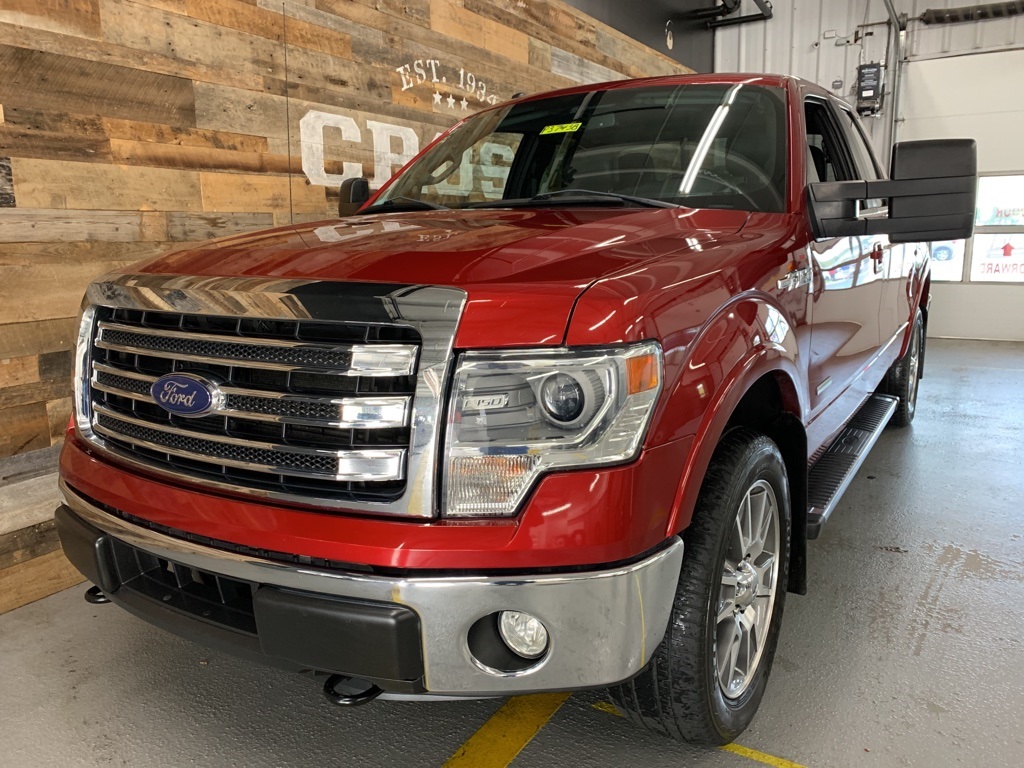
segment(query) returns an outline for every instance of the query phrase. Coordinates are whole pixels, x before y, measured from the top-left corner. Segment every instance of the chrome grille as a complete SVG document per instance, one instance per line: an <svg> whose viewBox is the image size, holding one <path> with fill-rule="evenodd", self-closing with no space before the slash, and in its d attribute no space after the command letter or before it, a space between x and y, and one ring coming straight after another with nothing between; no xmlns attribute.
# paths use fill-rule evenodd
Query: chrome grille
<svg viewBox="0 0 1024 768"><path fill-rule="evenodd" d="M105 307L97 308L89 380L93 431L111 448L182 475L253 489L354 501L386 501L397 498L404 489L419 336L411 327L347 323L335 325L278 320L261 325L248 318L230 318ZM191 419L175 415L159 407L149 391L154 382L167 373L192 373L216 382L226 397L211 415Z"/></svg>
<svg viewBox="0 0 1024 768"><path fill-rule="evenodd" d="M284 452L275 454L273 449L248 446L237 443L222 443L168 429L159 431L145 426L140 420L119 418L100 406L96 406L95 427L101 434L158 449L166 449L171 453L195 458L208 457L247 467L302 474L331 475L338 460L327 455Z"/></svg>
<svg viewBox="0 0 1024 768"><path fill-rule="evenodd" d="M416 346L395 344L386 346L348 345L344 347L268 339L257 339L241 342L229 338L149 328L133 328L106 322L99 322L96 346L102 349L134 354L151 355L155 353L176 360L205 364L247 365L278 370L321 370L328 373L353 376L408 376L414 372Z"/></svg>
<svg viewBox="0 0 1024 768"><path fill-rule="evenodd" d="M140 273L110 275L88 286L76 356L75 406L78 437L122 464L164 478L215 488L219 491L276 500L318 509L421 518L436 516L440 417L451 364L454 338L467 298L465 291L446 287L251 277L204 277ZM200 417L175 416L155 403L149 390L160 377L169 373L193 375L218 385L213 409Z"/></svg>
<svg viewBox="0 0 1024 768"><path fill-rule="evenodd" d="M173 427L150 427L142 420L121 416L102 406L96 405L94 426L97 431L109 437L184 458L209 458L231 465L254 470L301 477L328 478L338 480L393 480L401 476L404 450L370 451L300 449L269 443L257 443L247 440L207 436L189 432Z"/></svg>
<svg viewBox="0 0 1024 768"><path fill-rule="evenodd" d="M401 427L407 425L409 402L408 396L389 397L333 398L326 396L294 395L228 387L221 387L227 398L220 411L248 419L265 420L288 423L370 428ZM92 387L107 393L152 403L150 391L158 377L115 369L101 364L95 364Z"/></svg>
<svg viewBox="0 0 1024 768"><path fill-rule="evenodd" d="M287 420L327 423L337 423L339 418L337 405L300 399L291 400L275 399L252 395L228 394L226 404L226 410L244 412L251 417L274 416ZM405 400L399 400L403 405Z"/></svg>

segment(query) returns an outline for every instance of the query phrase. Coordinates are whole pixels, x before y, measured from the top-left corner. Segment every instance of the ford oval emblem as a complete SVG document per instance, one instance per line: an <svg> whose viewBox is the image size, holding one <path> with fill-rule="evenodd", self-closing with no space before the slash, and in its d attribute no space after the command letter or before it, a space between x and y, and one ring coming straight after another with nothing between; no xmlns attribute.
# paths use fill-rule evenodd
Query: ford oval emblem
<svg viewBox="0 0 1024 768"><path fill-rule="evenodd" d="M187 417L200 417L208 414L223 404L224 396L217 384L197 375L180 373L171 373L158 378L153 384L150 391L152 396L158 405L172 414Z"/></svg>

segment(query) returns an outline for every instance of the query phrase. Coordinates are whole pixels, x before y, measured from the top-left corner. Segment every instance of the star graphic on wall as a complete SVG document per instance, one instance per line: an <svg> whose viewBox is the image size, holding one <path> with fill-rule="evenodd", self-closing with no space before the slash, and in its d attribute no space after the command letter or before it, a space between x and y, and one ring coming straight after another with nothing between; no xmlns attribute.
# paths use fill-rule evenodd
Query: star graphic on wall
<svg viewBox="0 0 1024 768"><path fill-rule="evenodd" d="M442 94L435 90L433 97L433 104L440 104L442 100Z"/></svg>
<svg viewBox="0 0 1024 768"><path fill-rule="evenodd" d="M453 110L455 105L456 101L452 95L448 95L447 99L446 99L448 107Z"/></svg>
<svg viewBox="0 0 1024 768"><path fill-rule="evenodd" d="M467 98L463 97L460 102L462 111L467 111L468 107L468 103Z"/></svg>

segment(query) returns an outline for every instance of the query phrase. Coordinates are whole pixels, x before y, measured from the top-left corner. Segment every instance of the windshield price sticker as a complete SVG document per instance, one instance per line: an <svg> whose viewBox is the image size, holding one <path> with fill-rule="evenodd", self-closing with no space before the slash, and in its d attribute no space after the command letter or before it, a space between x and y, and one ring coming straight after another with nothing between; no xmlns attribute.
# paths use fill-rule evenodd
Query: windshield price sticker
<svg viewBox="0 0 1024 768"><path fill-rule="evenodd" d="M551 125L545 127L540 131L540 135L544 135L576 132L582 126L582 122L574 122L565 124Z"/></svg>

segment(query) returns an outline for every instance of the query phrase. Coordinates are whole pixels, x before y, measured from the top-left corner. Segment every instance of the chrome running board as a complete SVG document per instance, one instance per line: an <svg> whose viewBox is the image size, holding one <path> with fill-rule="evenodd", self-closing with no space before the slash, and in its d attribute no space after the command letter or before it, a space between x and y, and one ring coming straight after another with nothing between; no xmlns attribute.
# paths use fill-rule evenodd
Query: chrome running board
<svg viewBox="0 0 1024 768"><path fill-rule="evenodd" d="M830 447L810 469L808 479L808 499L807 538L816 539L890 419L898 404L898 398L884 395L873 395L865 403Z"/></svg>

